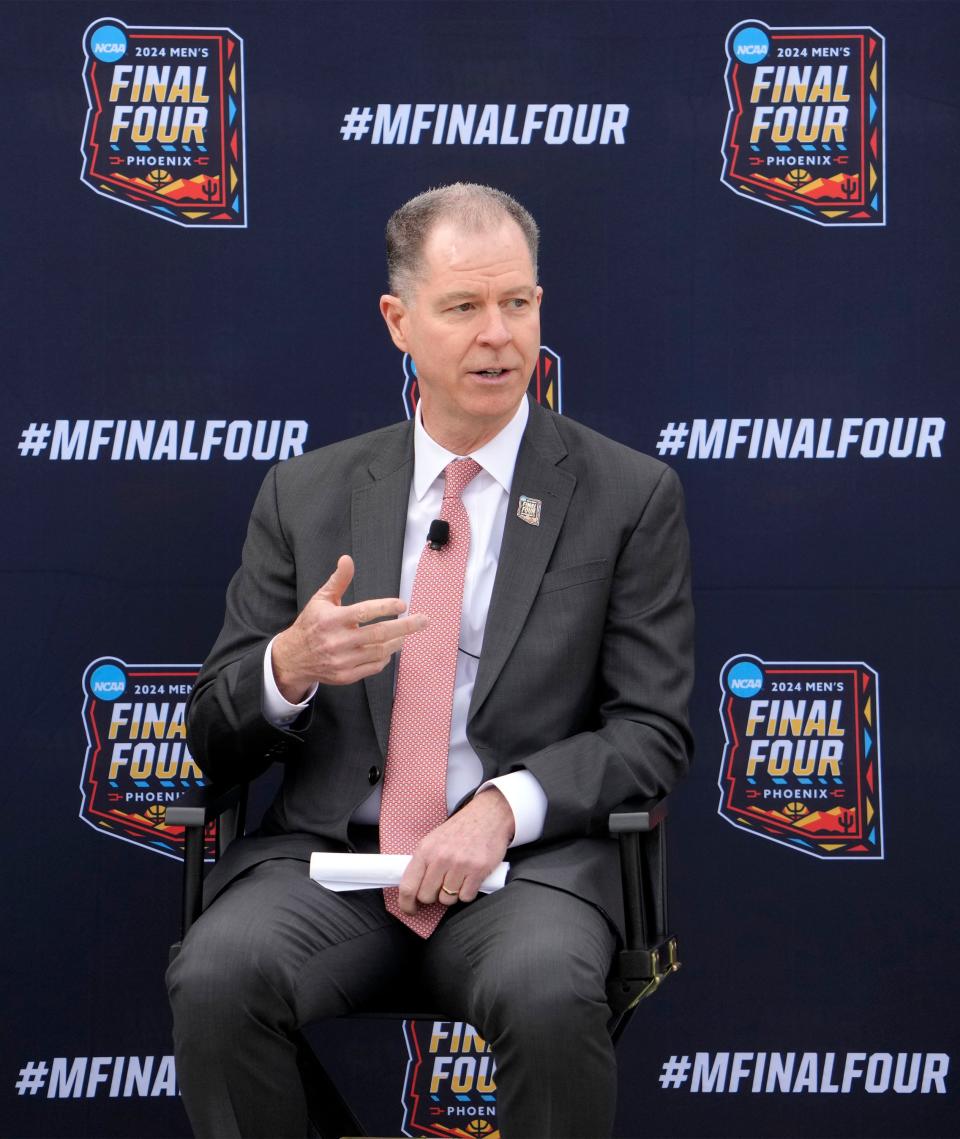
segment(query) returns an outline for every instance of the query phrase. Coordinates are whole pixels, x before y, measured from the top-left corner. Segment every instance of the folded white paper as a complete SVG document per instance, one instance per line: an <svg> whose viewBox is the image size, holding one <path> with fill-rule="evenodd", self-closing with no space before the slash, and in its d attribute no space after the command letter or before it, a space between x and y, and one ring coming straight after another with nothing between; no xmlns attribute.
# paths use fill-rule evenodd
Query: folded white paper
<svg viewBox="0 0 960 1139"><path fill-rule="evenodd" d="M310 878L335 892L366 889L375 889L398 885L411 857L407 855L312 852L310 863ZM480 892L489 893L504 887L510 863L501 862L481 884Z"/></svg>

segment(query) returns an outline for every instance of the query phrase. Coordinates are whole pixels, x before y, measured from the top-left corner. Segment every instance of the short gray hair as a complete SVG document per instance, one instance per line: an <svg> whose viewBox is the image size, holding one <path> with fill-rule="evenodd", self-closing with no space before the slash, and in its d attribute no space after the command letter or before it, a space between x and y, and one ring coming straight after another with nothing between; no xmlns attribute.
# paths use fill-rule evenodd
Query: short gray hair
<svg viewBox="0 0 960 1139"><path fill-rule="evenodd" d="M386 229L387 265L390 291L394 295L407 298L417 277L421 275L423 248L430 230L440 221L451 220L470 232L481 232L497 226L505 217L513 220L520 228L527 244L536 281L538 259L539 229L531 214L511 196L492 187L471 183L456 183L428 190L412 198L390 216Z"/></svg>

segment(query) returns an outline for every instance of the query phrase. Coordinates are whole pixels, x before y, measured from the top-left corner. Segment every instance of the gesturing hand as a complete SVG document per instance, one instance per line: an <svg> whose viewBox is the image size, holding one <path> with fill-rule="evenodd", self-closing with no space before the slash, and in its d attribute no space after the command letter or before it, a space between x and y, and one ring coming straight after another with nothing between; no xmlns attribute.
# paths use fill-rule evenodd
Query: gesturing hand
<svg viewBox="0 0 960 1139"><path fill-rule="evenodd" d="M343 606L341 600L354 575L354 563L350 556L342 554L332 575L315 593L290 627L275 637L272 650L273 671L280 692L290 703L300 703L315 683L345 685L379 672L386 666L392 654L400 649L406 636L418 631L428 625L429 617L423 614L400 618L407 606L398 598L380 598Z"/></svg>

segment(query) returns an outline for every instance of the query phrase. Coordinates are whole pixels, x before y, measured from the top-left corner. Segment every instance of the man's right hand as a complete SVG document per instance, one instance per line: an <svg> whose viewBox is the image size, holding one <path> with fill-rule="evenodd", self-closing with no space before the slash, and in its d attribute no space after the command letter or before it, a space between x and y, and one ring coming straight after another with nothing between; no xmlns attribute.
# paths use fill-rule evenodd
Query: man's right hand
<svg viewBox="0 0 960 1139"><path fill-rule="evenodd" d="M373 599L343 607L341 600L354 575L354 563L350 556L342 555L333 574L308 602L293 624L274 639L271 659L275 680L282 695L292 704L300 703L315 684L346 685L379 672L385 667L393 653L400 649L406 636L418 631L428 625L429 617L423 614L400 618L407 605L398 598Z"/></svg>

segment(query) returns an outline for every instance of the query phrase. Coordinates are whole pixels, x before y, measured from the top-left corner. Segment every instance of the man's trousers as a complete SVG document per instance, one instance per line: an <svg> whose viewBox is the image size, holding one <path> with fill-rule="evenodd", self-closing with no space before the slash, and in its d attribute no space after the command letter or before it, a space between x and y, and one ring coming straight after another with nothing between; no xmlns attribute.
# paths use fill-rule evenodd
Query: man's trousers
<svg viewBox="0 0 960 1139"><path fill-rule="evenodd" d="M173 1013L177 1070L183 1100L197 1139L306 1137L308 1130L305 1102L290 1035L301 1026L376 1006L389 993L391 1006L413 977L432 1008L472 1024L492 1048L496 1066L498 1123L504 1139L599 1138L611 1134L616 1098L615 1058L609 1034L605 982L615 948L615 936L605 917L593 906L562 891L520 880L472 903L456 905L426 942L386 912L380 891L333 893L311 881L304 861L278 858L258 865L233 882L209 907L190 931L167 977Z"/></svg>

